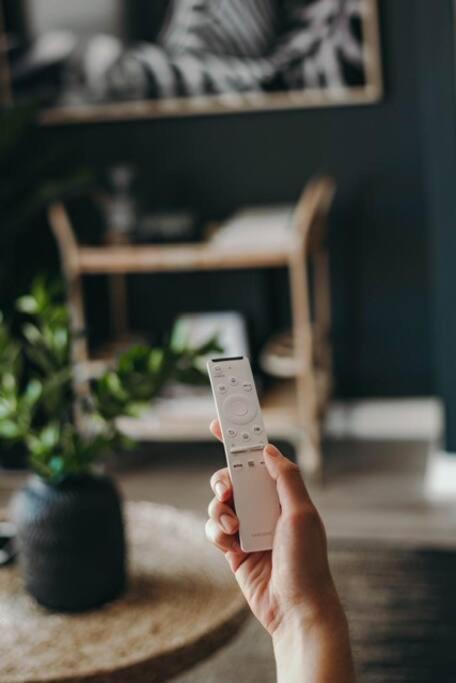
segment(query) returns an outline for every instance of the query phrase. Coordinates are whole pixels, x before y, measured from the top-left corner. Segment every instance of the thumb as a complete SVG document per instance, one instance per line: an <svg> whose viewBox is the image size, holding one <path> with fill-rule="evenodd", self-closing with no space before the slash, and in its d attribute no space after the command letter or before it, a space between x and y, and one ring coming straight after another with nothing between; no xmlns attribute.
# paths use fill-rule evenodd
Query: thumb
<svg viewBox="0 0 456 683"><path fill-rule="evenodd" d="M302 507L303 504L310 503L310 497L307 491L298 466L285 457L274 445L268 444L264 450L265 463L269 473L272 478L276 483L277 491L282 510L290 512Z"/></svg>

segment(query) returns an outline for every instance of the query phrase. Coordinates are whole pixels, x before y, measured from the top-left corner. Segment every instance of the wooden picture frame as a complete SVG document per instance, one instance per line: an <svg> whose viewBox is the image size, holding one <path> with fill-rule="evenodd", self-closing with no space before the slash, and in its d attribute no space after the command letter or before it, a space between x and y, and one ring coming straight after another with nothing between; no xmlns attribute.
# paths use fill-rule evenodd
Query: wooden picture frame
<svg viewBox="0 0 456 683"><path fill-rule="evenodd" d="M364 84L352 86L307 88L303 90L239 92L229 92L225 94L173 97L132 101L125 101L53 107L42 112L41 121L44 125L55 125L156 118L188 117L188 116L237 114L250 112L362 105L372 104L379 101L383 94L378 6L378 0L358 0L362 19L362 34L363 72L365 79ZM344 2L347 0L334 0L334 2Z"/></svg>

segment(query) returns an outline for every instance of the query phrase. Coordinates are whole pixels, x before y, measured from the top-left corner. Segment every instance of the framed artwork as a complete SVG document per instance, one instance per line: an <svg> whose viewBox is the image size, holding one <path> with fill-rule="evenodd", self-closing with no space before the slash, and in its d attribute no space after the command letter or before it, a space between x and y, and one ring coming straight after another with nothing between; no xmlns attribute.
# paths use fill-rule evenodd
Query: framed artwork
<svg viewBox="0 0 456 683"><path fill-rule="evenodd" d="M61 92L54 106L42 116L47 123L56 122L225 113L246 111L367 104L377 102L382 96L380 44L377 0L219 0L137 0L133 3L123 0L104 0L98 4L93 20L87 24L84 2L69 3L53 0L57 10L51 13L49 0L26 0L33 35L46 33L46 16L54 29L65 30L78 38L84 26L84 53L79 49L79 93L75 91L76 78L66 80L73 85L73 93ZM86 31L91 24L102 29L88 36Z"/></svg>

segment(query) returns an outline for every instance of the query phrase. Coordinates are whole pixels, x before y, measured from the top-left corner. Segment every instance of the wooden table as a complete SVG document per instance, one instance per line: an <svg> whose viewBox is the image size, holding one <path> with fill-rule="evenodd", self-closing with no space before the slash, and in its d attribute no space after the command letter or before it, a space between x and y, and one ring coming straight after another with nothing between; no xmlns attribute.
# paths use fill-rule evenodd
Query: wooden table
<svg viewBox="0 0 456 683"><path fill-rule="evenodd" d="M228 640L237 630L248 612L245 603L223 557L204 539L204 521L190 513L179 511L174 508L146 503L129 503L126 512L129 541L130 583L129 590L122 598L100 609L78 615L53 614L38 606L23 590L17 567L0 569L0 683L76 683L89 681L93 683L130 682L153 683L166 680L210 654Z"/></svg>

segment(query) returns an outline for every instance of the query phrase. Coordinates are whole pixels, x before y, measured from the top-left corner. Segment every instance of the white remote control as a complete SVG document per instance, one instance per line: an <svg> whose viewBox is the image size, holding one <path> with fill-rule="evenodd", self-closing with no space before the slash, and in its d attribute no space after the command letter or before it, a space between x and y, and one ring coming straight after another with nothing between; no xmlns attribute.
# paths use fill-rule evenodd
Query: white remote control
<svg viewBox="0 0 456 683"><path fill-rule="evenodd" d="M262 551L271 549L275 527L280 511L280 507L275 484L268 472L264 461L263 450L268 443L260 407L249 361L246 357L218 358L210 360L207 365L210 380L222 433L227 462L233 486L235 510L239 520L240 547L246 552Z"/></svg>

